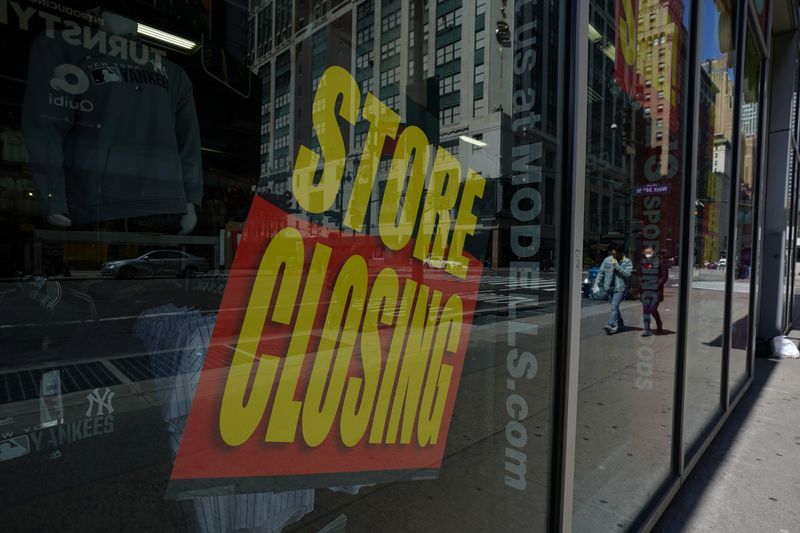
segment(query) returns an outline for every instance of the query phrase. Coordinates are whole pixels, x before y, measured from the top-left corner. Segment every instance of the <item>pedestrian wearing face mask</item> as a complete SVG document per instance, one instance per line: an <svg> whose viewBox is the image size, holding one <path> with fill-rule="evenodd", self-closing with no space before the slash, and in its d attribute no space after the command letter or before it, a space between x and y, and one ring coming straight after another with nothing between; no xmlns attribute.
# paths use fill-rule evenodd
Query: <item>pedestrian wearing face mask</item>
<svg viewBox="0 0 800 533"><path fill-rule="evenodd" d="M607 334L612 335L624 329L624 321L620 311L620 305L628 292L632 267L632 263L618 247L612 244L609 248L609 254L603 261L600 266L595 285L603 294L607 294L611 304L611 309L607 324L603 327Z"/></svg>
<svg viewBox="0 0 800 533"><path fill-rule="evenodd" d="M668 279L668 261L665 253L662 252L661 257L656 258L655 251L652 247L646 247L643 251L640 270L643 278L657 272L654 289L642 290L640 298L643 308L643 318L644 328L643 337L647 337L653 335L651 328L651 317L656 320L656 329L655 334L661 334L663 325L658 308L658 307L664 296L664 286Z"/></svg>

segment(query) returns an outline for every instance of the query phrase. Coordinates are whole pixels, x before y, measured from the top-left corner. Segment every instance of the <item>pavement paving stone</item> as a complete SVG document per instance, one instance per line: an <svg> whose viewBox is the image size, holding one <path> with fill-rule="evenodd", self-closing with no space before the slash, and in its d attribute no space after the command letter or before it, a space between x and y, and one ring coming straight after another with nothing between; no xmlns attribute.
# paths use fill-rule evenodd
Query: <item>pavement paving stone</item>
<svg viewBox="0 0 800 533"><path fill-rule="evenodd" d="M686 481L654 529L656 533L689 532L758 531L779 533L800 531L800 423L800 360L757 359L753 384Z"/></svg>

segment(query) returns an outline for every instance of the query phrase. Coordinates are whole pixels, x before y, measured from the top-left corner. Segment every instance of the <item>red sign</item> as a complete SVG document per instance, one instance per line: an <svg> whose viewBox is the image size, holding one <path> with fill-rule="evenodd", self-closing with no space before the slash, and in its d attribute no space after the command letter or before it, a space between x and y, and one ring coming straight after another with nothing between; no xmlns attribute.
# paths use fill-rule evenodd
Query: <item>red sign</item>
<svg viewBox="0 0 800 533"><path fill-rule="evenodd" d="M171 479L170 493L225 485L235 491L322 487L334 484L375 482L421 473L434 474L441 464L465 356L482 268L481 262L465 253L470 264L464 280L437 268L424 268L425 263L411 256L415 241L398 251L386 250L379 236L341 233L288 214L257 196L254 200L231 271ZM384 257L378 261L371 259L379 249Z"/></svg>

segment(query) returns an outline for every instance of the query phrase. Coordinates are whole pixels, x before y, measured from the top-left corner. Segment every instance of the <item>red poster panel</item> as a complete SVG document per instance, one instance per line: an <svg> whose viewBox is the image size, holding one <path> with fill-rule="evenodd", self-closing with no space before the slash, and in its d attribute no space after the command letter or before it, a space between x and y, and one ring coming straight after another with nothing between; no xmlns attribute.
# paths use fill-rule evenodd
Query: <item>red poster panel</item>
<svg viewBox="0 0 800 533"><path fill-rule="evenodd" d="M398 251L386 249L379 236L336 231L286 213L258 196L253 202L225 291L171 479L169 492L174 495L238 492L320 487L350 483L373 483L392 479L435 476L440 467L465 357L483 264L465 253L469 264L464 280L411 256L415 241Z"/></svg>

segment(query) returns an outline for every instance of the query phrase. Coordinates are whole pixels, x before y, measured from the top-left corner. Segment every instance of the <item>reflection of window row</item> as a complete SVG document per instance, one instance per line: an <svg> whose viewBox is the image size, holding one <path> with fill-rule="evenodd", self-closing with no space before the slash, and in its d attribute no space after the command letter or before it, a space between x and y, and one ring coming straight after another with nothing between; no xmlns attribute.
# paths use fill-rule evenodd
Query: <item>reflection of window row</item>
<svg viewBox="0 0 800 533"><path fill-rule="evenodd" d="M456 26L460 26L462 22L462 8L458 6L458 8L441 16L437 17L437 31L440 32L454 29Z"/></svg>
<svg viewBox="0 0 800 533"><path fill-rule="evenodd" d="M380 73L380 86L385 87L390 84L399 82L400 72L399 67L394 67Z"/></svg>
<svg viewBox="0 0 800 533"><path fill-rule="evenodd" d="M445 126L447 125L451 125L459 121L460 117L460 106L456 106L448 108L442 109L440 115L441 125Z"/></svg>
<svg viewBox="0 0 800 533"><path fill-rule="evenodd" d="M436 65L440 66L460 58L461 56L461 45L460 41L449 44L437 49L436 54Z"/></svg>
<svg viewBox="0 0 800 533"><path fill-rule="evenodd" d="M356 59L356 69L367 69L372 67L374 59L374 51L370 49L370 51L364 54L359 55Z"/></svg>
<svg viewBox="0 0 800 533"><path fill-rule="evenodd" d="M440 78L439 83L439 94L442 95L454 92L460 90L460 75L456 74L442 78Z"/></svg>
<svg viewBox="0 0 800 533"><path fill-rule="evenodd" d="M392 40L381 45L381 60L385 60L399 53L399 38L397 38Z"/></svg>
<svg viewBox="0 0 800 533"><path fill-rule="evenodd" d="M476 32L475 37L475 49L478 50L485 47L485 30L481 29Z"/></svg>
<svg viewBox="0 0 800 533"><path fill-rule="evenodd" d="M356 41L357 45L363 45L373 40L374 38L374 28L371 26L358 31L356 37Z"/></svg>
<svg viewBox="0 0 800 533"><path fill-rule="evenodd" d="M383 97L382 100L385 105L390 108L396 112L400 112L399 95L393 95L391 96Z"/></svg>
<svg viewBox="0 0 800 533"><path fill-rule="evenodd" d="M359 85L362 95L366 94L370 92L374 92L374 79L370 77L359 82Z"/></svg>
<svg viewBox="0 0 800 533"><path fill-rule="evenodd" d="M288 92L276 97L275 102L276 114L279 109L289 105L290 101L290 96Z"/></svg>
<svg viewBox="0 0 800 533"><path fill-rule="evenodd" d="M382 16L382 20L381 31L386 32L394 28L400 24L400 9L397 9L387 14Z"/></svg>

